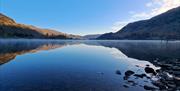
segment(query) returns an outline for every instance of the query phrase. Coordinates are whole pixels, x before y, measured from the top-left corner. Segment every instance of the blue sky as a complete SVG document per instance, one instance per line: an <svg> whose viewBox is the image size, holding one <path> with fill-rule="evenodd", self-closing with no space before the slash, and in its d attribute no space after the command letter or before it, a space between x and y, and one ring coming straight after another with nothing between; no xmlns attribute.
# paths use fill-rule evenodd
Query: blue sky
<svg viewBox="0 0 180 91"><path fill-rule="evenodd" d="M161 6L167 4L167 2L160 2L163 4L158 4L152 0L0 0L0 12L1 12L17 21L15 22L32 25L43 28L55 29L55 30L67 33L84 35L87 34L93 34L111 32L115 32L129 22L135 21L136 20L145 19L153 16L153 14L151 15L153 9L159 9L163 7ZM165 1L169 1L171 0L167 0Z"/></svg>

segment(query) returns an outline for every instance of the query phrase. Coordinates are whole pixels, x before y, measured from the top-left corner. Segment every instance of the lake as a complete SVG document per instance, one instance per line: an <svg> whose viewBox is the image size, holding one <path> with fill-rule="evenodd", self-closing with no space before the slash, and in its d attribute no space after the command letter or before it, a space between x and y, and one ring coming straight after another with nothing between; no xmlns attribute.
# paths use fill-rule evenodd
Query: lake
<svg viewBox="0 0 180 91"><path fill-rule="evenodd" d="M172 41L138 40L56 40L18 39L17 40L11 39L1 39L0 42L0 91L131 91L138 90L136 91L153 90L161 90L165 89L172 90L180 90L179 76L180 78L180 41Z"/></svg>

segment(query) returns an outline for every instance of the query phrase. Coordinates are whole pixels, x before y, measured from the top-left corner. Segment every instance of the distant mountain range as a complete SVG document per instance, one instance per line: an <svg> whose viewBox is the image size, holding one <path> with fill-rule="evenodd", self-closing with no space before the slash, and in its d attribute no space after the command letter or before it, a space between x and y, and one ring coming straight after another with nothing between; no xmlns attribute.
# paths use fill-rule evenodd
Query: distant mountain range
<svg viewBox="0 0 180 91"><path fill-rule="evenodd" d="M166 39L179 40L180 38L180 7L179 7L172 9L164 13L147 20L138 21L133 23L129 23L129 24L117 32L115 33L108 33L104 34L97 38L98 39L124 39L141 40L146 40L150 39L155 40L168 40Z"/></svg>
<svg viewBox="0 0 180 91"><path fill-rule="evenodd" d="M68 34L56 31L55 30L45 29L38 28L34 26L21 24L17 23L12 19L0 13L0 38L39 38L41 39L45 38L50 39L75 39L80 37L80 36Z"/></svg>
<svg viewBox="0 0 180 91"><path fill-rule="evenodd" d="M34 26L30 25L21 24L17 23L12 19L0 13L0 38L29 38L48 39L108 39L117 40L121 39L140 40L180 40L180 7L179 7L172 9L164 13L147 20L138 21L136 22L130 23L117 32L113 33L100 34L81 36L69 34L64 33L53 30L47 29L38 28Z"/></svg>
<svg viewBox="0 0 180 91"><path fill-rule="evenodd" d="M92 34L90 35L86 35L81 37L81 39L95 39L99 37L100 36L102 35L100 34Z"/></svg>

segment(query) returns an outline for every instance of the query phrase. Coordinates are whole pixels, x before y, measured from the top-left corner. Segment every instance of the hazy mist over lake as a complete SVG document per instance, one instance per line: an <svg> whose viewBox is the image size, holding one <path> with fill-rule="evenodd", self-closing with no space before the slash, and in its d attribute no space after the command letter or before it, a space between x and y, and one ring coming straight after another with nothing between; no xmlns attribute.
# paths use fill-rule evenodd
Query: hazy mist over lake
<svg viewBox="0 0 180 91"><path fill-rule="evenodd" d="M148 90L147 85L159 89L159 88L151 83L159 79L159 75L155 75L148 73L144 70L147 66L153 68L154 70L163 69L163 71L168 72L168 70L160 67L160 65L153 60L164 63L168 60L178 60L179 63L180 55L180 41L137 41L125 40L121 41L115 40L54 40L37 40L17 39L19 40L10 39L2 40L1 38L0 43L0 86L0 90L5 91L57 91L115 91L119 90L128 91L133 91L133 89L142 90ZM175 72L170 74L178 76ZM180 65L176 63L170 63L174 65ZM144 74L144 77L136 76Z"/></svg>

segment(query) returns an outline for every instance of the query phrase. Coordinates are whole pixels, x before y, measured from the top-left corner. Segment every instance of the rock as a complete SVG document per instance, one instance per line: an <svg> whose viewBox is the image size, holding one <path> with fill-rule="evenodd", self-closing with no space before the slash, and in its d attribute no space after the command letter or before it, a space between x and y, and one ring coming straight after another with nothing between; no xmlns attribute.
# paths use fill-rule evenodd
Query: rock
<svg viewBox="0 0 180 91"><path fill-rule="evenodd" d="M130 80L127 81L130 83L134 83L134 81Z"/></svg>
<svg viewBox="0 0 180 91"><path fill-rule="evenodd" d="M130 70L129 70L125 72L125 76L130 76L134 74L134 72Z"/></svg>
<svg viewBox="0 0 180 91"><path fill-rule="evenodd" d="M128 80L129 76L133 75L135 73L133 71L129 70L124 73L126 75L122 78L125 80Z"/></svg>
<svg viewBox="0 0 180 91"><path fill-rule="evenodd" d="M156 73L153 68L148 67L144 67L146 68L144 69L146 73L152 73L152 74L156 75Z"/></svg>
<svg viewBox="0 0 180 91"><path fill-rule="evenodd" d="M147 79L151 79L151 77L146 76Z"/></svg>
<svg viewBox="0 0 180 91"><path fill-rule="evenodd" d="M157 61L159 60L154 60L155 63L159 62Z"/></svg>
<svg viewBox="0 0 180 91"><path fill-rule="evenodd" d="M157 88L150 86L145 85L144 88L146 90L157 90Z"/></svg>
<svg viewBox="0 0 180 91"><path fill-rule="evenodd" d="M173 71L171 70L166 71L170 74L173 74Z"/></svg>
<svg viewBox="0 0 180 91"><path fill-rule="evenodd" d="M166 83L171 84L175 84L174 79L172 80L170 80Z"/></svg>
<svg viewBox="0 0 180 91"><path fill-rule="evenodd" d="M134 76L141 78L146 77L146 74L134 74Z"/></svg>
<svg viewBox="0 0 180 91"><path fill-rule="evenodd" d="M125 76L123 78L124 80L128 80L129 77Z"/></svg>
<svg viewBox="0 0 180 91"><path fill-rule="evenodd" d="M173 66L172 70L175 71L180 71L180 67L178 66Z"/></svg>
<svg viewBox="0 0 180 91"><path fill-rule="evenodd" d="M170 88L176 88L176 85L174 84L168 84L166 85Z"/></svg>
<svg viewBox="0 0 180 91"><path fill-rule="evenodd" d="M180 86L176 88L176 91L180 91Z"/></svg>
<svg viewBox="0 0 180 91"><path fill-rule="evenodd" d="M160 62L159 66L166 68L167 67L172 67L174 65L170 64L161 64Z"/></svg>
<svg viewBox="0 0 180 91"><path fill-rule="evenodd" d="M163 72L158 74L160 75L162 79L172 81L173 80L173 76L166 72Z"/></svg>
<svg viewBox="0 0 180 91"><path fill-rule="evenodd" d="M160 90L166 89L168 88L164 85L166 84L164 84L159 80L157 81L153 81L152 84L160 88Z"/></svg>
<svg viewBox="0 0 180 91"><path fill-rule="evenodd" d="M180 71L173 71L173 74L177 76L180 76Z"/></svg>
<svg viewBox="0 0 180 91"><path fill-rule="evenodd" d="M129 85L134 86L136 86L138 84L136 83L132 80L129 80L127 81Z"/></svg>
<svg viewBox="0 0 180 91"><path fill-rule="evenodd" d="M180 81L180 77L174 77L175 80Z"/></svg>
<svg viewBox="0 0 180 91"><path fill-rule="evenodd" d="M180 85L180 77L174 77L174 81L179 87Z"/></svg>
<svg viewBox="0 0 180 91"><path fill-rule="evenodd" d="M126 85L122 85L126 88L128 88L130 87Z"/></svg>
<svg viewBox="0 0 180 91"><path fill-rule="evenodd" d="M121 75L121 73L118 69L116 72L116 74Z"/></svg>
<svg viewBox="0 0 180 91"><path fill-rule="evenodd" d="M175 64L180 64L180 61L176 60L175 59Z"/></svg>
<svg viewBox="0 0 180 91"><path fill-rule="evenodd" d="M157 68L156 72L159 73L162 71L158 69Z"/></svg>

